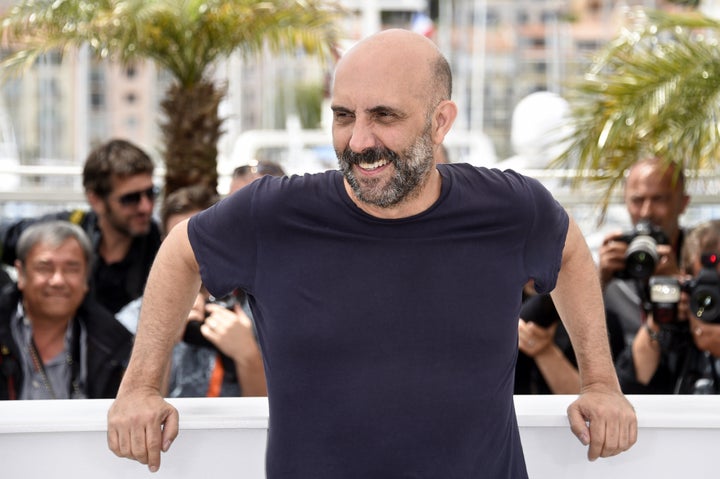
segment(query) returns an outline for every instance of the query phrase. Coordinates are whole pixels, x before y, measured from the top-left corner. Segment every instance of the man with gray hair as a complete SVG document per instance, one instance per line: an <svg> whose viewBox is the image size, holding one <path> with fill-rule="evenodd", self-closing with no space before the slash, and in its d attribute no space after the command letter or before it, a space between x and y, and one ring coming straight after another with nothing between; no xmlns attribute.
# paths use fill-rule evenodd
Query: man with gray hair
<svg viewBox="0 0 720 479"><path fill-rule="evenodd" d="M92 245L82 228L68 221L39 222L29 227L20 235L16 249L17 284L6 286L0 294L0 399L48 399L111 398L115 396L132 347L132 335L107 311L87 296L89 274L93 260Z"/></svg>

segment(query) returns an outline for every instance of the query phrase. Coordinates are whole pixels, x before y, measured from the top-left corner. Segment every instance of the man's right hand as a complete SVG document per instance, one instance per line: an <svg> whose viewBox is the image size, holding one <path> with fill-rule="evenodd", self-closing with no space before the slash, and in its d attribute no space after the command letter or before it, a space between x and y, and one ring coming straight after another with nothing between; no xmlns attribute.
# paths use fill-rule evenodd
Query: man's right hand
<svg viewBox="0 0 720 479"><path fill-rule="evenodd" d="M623 234L620 230L608 234L604 239L599 251L599 261L598 268L600 276L601 285L604 287L612 278L617 273L625 269L626 264L625 257L627 250L627 243L621 240Z"/></svg>
<svg viewBox="0 0 720 479"><path fill-rule="evenodd" d="M126 393L120 392L108 411L108 423L107 438L109 449L118 456L136 460L142 464L146 464L151 472L156 472L160 466L160 453L167 451L178 433L179 418L177 410L163 399L157 391L138 390Z"/></svg>

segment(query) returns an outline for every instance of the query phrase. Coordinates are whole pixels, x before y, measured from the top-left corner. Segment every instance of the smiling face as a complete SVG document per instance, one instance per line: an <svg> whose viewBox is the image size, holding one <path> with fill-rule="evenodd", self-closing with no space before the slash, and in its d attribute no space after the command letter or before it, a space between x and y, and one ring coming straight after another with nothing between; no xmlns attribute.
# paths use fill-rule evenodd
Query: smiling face
<svg viewBox="0 0 720 479"><path fill-rule="evenodd" d="M439 194L439 177L434 167L433 154L452 124L456 112L454 104L445 97L450 93L441 91L433 69L439 57L439 52L429 40L406 31L387 31L373 36L357 45L343 56L336 70L332 101L333 119L333 141L341 170L356 202L376 208L391 208L418 200L424 204L423 196Z"/></svg>
<svg viewBox="0 0 720 479"><path fill-rule="evenodd" d="M18 288L23 292L23 305L29 317L35 320L70 320L88 292L88 265L82 248L76 239L68 238L57 246L41 242L30 249L24 263L17 263L18 277Z"/></svg>
<svg viewBox="0 0 720 479"><path fill-rule="evenodd" d="M357 198L362 201L382 208L386 208L396 205L412 195L423 183L433 166L433 147L428 128L410 147L400 153L384 147L371 148L357 154L348 147L338 155L340 168ZM383 174L383 170L391 170L392 174Z"/></svg>

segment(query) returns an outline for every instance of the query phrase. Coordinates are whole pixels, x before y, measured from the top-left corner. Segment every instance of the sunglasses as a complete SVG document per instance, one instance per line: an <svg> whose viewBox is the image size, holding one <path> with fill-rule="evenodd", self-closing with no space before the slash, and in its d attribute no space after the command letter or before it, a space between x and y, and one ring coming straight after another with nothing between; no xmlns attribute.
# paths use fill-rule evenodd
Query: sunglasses
<svg viewBox="0 0 720 479"><path fill-rule="evenodd" d="M123 206L137 206L140 202L142 196L146 196L149 201L154 201L160 191L154 186L145 190L127 193L122 195L118 197L118 202Z"/></svg>

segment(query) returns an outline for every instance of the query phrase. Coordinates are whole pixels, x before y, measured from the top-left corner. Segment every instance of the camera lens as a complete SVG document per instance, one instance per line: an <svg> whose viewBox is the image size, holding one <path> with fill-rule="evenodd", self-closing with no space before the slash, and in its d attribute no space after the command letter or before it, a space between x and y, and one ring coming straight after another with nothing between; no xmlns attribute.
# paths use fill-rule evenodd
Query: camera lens
<svg viewBox="0 0 720 479"><path fill-rule="evenodd" d="M692 311L698 319L707 322L717 322L720 311L718 311L718 303L720 298L718 298L718 292L709 287L703 286L699 286L692 294L690 300L690 306Z"/></svg>
<svg viewBox="0 0 720 479"><path fill-rule="evenodd" d="M653 274L658 258L656 247L657 243L651 236L643 235L639 235L632 240L628 246L626 254L626 271L630 277L638 279L647 279Z"/></svg>

